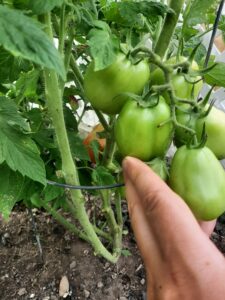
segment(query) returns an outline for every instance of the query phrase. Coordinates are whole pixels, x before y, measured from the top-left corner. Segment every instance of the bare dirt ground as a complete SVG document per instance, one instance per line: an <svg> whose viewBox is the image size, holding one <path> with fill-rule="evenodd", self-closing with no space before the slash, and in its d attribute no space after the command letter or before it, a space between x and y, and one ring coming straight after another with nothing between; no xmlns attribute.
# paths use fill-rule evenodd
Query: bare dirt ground
<svg viewBox="0 0 225 300"><path fill-rule="evenodd" d="M92 249L85 243L66 231L59 225L46 213L39 211L36 212L35 217L43 251L43 263L41 260L33 230L30 218L26 210L22 211L19 210L12 213L11 219L7 222L1 221L0 232L0 299L7 300L25 300L29 299L44 300L64 299L59 297L59 287L62 277L66 276L64 287L69 283L69 294L64 294L66 299L117 300L145 300L145 274L143 265L132 233L128 225L130 231L128 235L124 236L124 240L123 244L125 249L129 249L131 256L122 256L117 264L113 265L98 257L94 256ZM225 217L221 217L213 234L212 239L220 250L225 254Z"/></svg>

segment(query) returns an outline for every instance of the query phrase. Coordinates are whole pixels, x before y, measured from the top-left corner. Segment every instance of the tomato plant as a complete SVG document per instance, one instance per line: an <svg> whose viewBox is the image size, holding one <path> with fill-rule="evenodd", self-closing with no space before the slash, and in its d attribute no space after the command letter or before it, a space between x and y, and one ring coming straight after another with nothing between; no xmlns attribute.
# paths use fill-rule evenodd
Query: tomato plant
<svg viewBox="0 0 225 300"><path fill-rule="evenodd" d="M67 229L92 245L95 253L114 263L118 260L122 247L123 226L121 202L115 191L118 181L118 174L121 170L121 155L132 155L147 161L156 158L152 166L156 172L164 178L166 174L164 166L165 156L175 128L177 133L179 123L176 119L182 118L175 114L178 104L178 98L185 99L185 110L191 113L191 104L196 106L192 98L196 98L202 85L201 79L211 86L225 87L224 75L225 71L225 63L210 64L215 58L210 58L209 68L204 69L207 50L201 42L203 33L197 30L198 24L205 24L207 30L212 28L215 17L215 6L218 1L204 1L194 0L185 5L184 0L158 1L133 0L127 1L98 1L94 0L70 1L55 0L23 1L10 0L0 2L0 71L0 147L1 151L0 168L0 198L0 212L4 218L8 217L16 202L23 201L25 205L42 207ZM215 153L221 158L224 141L222 134L224 124L221 117L220 126L215 126L215 119L220 119L218 114L211 120L212 113L206 118L208 139L207 145L213 144ZM93 114L103 126L106 133L106 141L98 136L101 127L96 127L84 142L81 138L81 131L86 128L87 117ZM93 206L90 215L86 210L87 189L95 189L94 194L99 198L97 210L102 212L100 217ZM184 120L187 132L202 131L202 120L199 119L194 126ZM161 96L158 104L145 102L153 93L164 95L168 104ZM200 72L195 62L188 70L182 56L193 58L199 63ZM62 211L70 209L71 222ZM174 59L165 60L172 56L181 58L177 63ZM155 91L149 88L152 84L157 85ZM186 131L181 133L181 138L186 137ZM168 103L168 93L171 88L170 98ZM91 159L96 164L88 164ZM198 81L193 86L192 81ZM223 20L220 24L223 29ZM92 184L98 187L88 186Z"/></svg>
<svg viewBox="0 0 225 300"><path fill-rule="evenodd" d="M225 193L225 173L221 165L211 150L206 147L195 149L191 149L186 146L182 146L176 152L171 164L169 182L171 188L183 198L197 218L201 220L212 220L216 218L225 211L225 201L224 197Z"/></svg>
<svg viewBox="0 0 225 300"><path fill-rule="evenodd" d="M121 109L123 105L129 97L122 93L133 93L138 94L142 93L143 89L149 78L150 74L149 66L146 60L143 60L135 64L132 63L124 54L120 53L117 56L115 61L108 67L102 70L96 71L94 69L94 62L91 63L87 69L84 78L84 90L86 95L94 108L98 109L108 114L117 114Z"/></svg>
<svg viewBox="0 0 225 300"><path fill-rule="evenodd" d="M124 106L120 113L115 125L115 139L119 150L123 156L130 155L145 161L149 161L153 158L163 156L170 145L172 133L172 124L169 122L161 126L161 124L168 121L171 116L169 107L162 96L160 97L159 102L151 107L143 107L133 100L128 101Z"/></svg>

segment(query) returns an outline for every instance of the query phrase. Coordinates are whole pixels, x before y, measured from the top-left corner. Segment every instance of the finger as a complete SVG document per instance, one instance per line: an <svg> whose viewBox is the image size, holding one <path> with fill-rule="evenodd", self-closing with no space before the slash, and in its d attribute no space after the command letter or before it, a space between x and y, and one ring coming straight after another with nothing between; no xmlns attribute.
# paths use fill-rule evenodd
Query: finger
<svg viewBox="0 0 225 300"><path fill-rule="evenodd" d="M137 159L128 157L123 161L123 166L125 182L130 182L128 186L132 185L135 192L136 197L129 196L127 197L132 218L136 222L133 222L133 227L136 232L141 232L141 228L139 226L141 223L141 214L136 214L136 210L134 209L136 206L135 201L139 201L155 239L157 239L159 246L163 245L170 245L171 243L180 244L183 248L183 244L188 244L189 239L193 240L193 232L195 232L197 236L203 234L196 220L185 202L168 187L149 167ZM173 233L177 230L177 234Z"/></svg>
<svg viewBox="0 0 225 300"><path fill-rule="evenodd" d="M148 219L146 216L145 211L139 200L139 197L134 187L132 182L130 181L128 177L126 181L126 199L128 199L128 206L129 214L131 222L135 237L145 265L152 265L152 259L154 259L157 264L156 260L161 260L160 253L158 246L154 238L154 234L152 233L152 229L149 225Z"/></svg>

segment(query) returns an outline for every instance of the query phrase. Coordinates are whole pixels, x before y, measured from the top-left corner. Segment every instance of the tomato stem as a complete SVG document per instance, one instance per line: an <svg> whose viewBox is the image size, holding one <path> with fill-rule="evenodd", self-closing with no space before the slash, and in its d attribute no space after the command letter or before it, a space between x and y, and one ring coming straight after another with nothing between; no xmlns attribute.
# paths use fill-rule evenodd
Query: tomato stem
<svg viewBox="0 0 225 300"><path fill-rule="evenodd" d="M173 11L172 13L170 12L167 13L159 38L155 46L154 51L154 52L162 58L164 58L166 52L170 43L171 38L174 32L178 19L184 4L184 0L170 0L170 2L169 6Z"/></svg>
<svg viewBox="0 0 225 300"><path fill-rule="evenodd" d="M44 68L45 89L48 108L54 126L62 161L62 170L66 183L74 185L79 185L79 180L78 173L75 162L72 157L63 114L62 95L57 75L55 71ZM93 247L96 253L104 257L108 260L115 263L118 258L118 252L111 254L104 246L97 235L90 221L85 208L85 199L83 195L80 190L70 190L69 194L71 199L71 205L74 207L75 215L82 227L88 240ZM51 24L51 18L50 14L46 14L44 17L46 27L46 31L53 43L53 36Z"/></svg>
<svg viewBox="0 0 225 300"><path fill-rule="evenodd" d="M59 43L58 50L62 57L64 57L64 52L65 36L65 28L66 24L65 11L65 4L63 4L61 8L60 20L59 35Z"/></svg>

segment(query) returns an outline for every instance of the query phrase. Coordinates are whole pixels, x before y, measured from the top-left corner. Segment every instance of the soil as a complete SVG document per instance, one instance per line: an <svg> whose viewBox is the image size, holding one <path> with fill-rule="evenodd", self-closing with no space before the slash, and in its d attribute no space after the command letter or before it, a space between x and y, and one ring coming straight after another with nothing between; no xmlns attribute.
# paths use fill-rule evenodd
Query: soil
<svg viewBox="0 0 225 300"><path fill-rule="evenodd" d="M129 250L130 256L122 256L116 265L110 264L101 258L94 256L92 249L87 244L78 239L73 235L67 232L48 215L44 212L35 210L35 218L43 252L43 262L38 249L30 216L26 210L22 211L18 210L13 212L8 222L1 221L0 234L0 299L7 300L25 300L29 299L44 300L70 299L113 300L145 300L145 274L143 265L131 230L124 238L123 244L124 248ZM221 252L225 253L225 217L223 216L218 220L216 228L212 235L212 239ZM64 291L64 298L59 296L59 289L62 293L63 286L66 290L69 282L69 291Z"/></svg>

